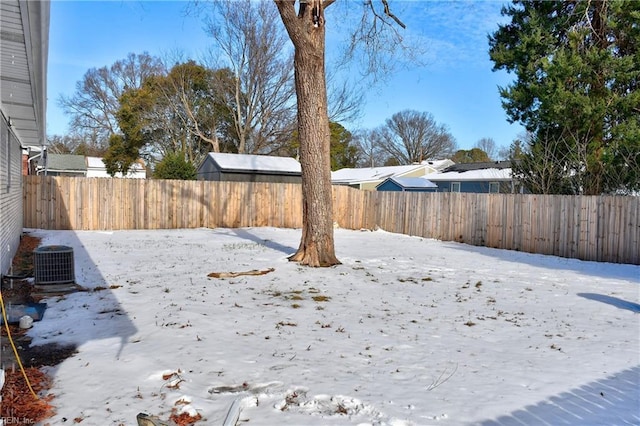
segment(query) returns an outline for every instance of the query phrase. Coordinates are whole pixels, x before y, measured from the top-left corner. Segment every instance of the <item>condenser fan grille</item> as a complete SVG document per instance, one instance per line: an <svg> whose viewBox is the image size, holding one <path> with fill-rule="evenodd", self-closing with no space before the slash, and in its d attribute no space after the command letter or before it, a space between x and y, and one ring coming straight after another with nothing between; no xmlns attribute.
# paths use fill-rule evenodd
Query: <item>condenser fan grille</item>
<svg viewBox="0 0 640 426"><path fill-rule="evenodd" d="M66 246L54 245L56 246L42 246L34 250L34 272L36 285L52 285L73 283L75 282L73 248Z"/></svg>

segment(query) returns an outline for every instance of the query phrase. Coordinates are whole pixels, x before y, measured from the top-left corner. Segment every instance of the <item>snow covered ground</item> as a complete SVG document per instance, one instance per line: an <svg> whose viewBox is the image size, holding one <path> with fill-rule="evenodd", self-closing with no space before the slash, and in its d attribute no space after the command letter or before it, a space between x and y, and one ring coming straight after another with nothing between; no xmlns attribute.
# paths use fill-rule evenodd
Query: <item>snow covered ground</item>
<svg viewBox="0 0 640 426"><path fill-rule="evenodd" d="M56 426L82 419L82 425L133 425L140 411L167 419L172 410L200 413L203 425L221 425L234 401L239 401L241 425L403 425L640 424L640 266L596 263L490 249L381 232L336 230L336 251L343 264L332 268L311 269L286 261L299 243L300 231L268 228L96 232L29 231L46 245L60 244L74 247L76 282L95 291L48 298L45 318L28 331L35 345L54 342L78 344L78 354L52 369L57 414L49 423ZM241 271L275 268L265 275L220 279L206 277L211 272Z"/></svg>

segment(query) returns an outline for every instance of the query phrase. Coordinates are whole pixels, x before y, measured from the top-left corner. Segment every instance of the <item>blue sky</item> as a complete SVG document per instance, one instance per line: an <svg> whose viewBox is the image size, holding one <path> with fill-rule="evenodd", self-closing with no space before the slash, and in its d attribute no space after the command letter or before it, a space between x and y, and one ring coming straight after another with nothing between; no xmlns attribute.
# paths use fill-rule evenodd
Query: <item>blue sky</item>
<svg viewBox="0 0 640 426"><path fill-rule="evenodd" d="M509 83L512 78L503 72L491 72L492 64L488 56L487 34L495 30L499 22L506 22L499 14L503 1L419 1L401 2L390 0L393 10L407 25L407 34L425 48L424 65L399 72L383 84L375 86L368 92L362 118L356 123L342 123L350 130L377 127L393 114L406 109L430 112L438 123L447 125L461 149L470 149L482 137L493 138L498 146L508 146L522 130L521 126L508 123L498 92L498 87ZM56 104L60 95L71 96L87 69L108 66L132 53L147 52L152 55L162 56L178 49L189 57L199 59L211 41L204 31L201 16L185 15L186 2L154 1L70 1L52 0L51 5L50 42L48 73L48 95L47 130L49 135L66 133L68 121Z"/></svg>

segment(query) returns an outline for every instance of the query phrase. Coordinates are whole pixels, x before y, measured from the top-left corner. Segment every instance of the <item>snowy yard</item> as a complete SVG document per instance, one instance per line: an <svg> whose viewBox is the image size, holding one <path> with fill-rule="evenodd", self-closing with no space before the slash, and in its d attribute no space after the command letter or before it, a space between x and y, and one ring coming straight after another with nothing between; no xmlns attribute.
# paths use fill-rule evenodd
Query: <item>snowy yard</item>
<svg viewBox="0 0 640 426"><path fill-rule="evenodd" d="M53 369L56 416L48 421L53 425L70 424L77 418L85 425L133 425L140 411L167 419L173 409L202 415L202 425L221 425L234 400L240 401L240 425L403 425L640 424L640 266L603 264L468 246L382 232L336 230L336 252L343 265L313 270L287 261L299 243L300 231L269 228L97 232L29 231L46 245L59 244L74 247L76 281L83 286L98 290L45 299L49 306L42 320L29 331L35 345L54 342L78 344L78 353ZM265 275L220 279L207 277L208 273L275 268Z"/></svg>

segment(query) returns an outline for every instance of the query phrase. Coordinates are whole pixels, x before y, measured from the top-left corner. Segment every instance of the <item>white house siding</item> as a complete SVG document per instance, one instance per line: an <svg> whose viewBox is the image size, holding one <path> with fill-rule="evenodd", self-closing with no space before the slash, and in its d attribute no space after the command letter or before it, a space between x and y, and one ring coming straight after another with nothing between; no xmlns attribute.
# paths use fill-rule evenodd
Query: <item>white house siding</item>
<svg viewBox="0 0 640 426"><path fill-rule="evenodd" d="M12 259L18 248L23 225L22 211L23 207L22 188L22 153L21 146L14 134L10 130L3 115L0 120L0 248L0 273L5 274L9 271Z"/></svg>
<svg viewBox="0 0 640 426"><path fill-rule="evenodd" d="M86 163L87 168L86 173L86 177L90 178L94 177L105 178L111 178L112 176L107 172L105 164L102 157L94 157L86 156ZM131 165L129 172L123 176L121 172L116 173L114 177L119 178L137 178L142 179L146 178L146 171L143 163L139 162L136 162Z"/></svg>

